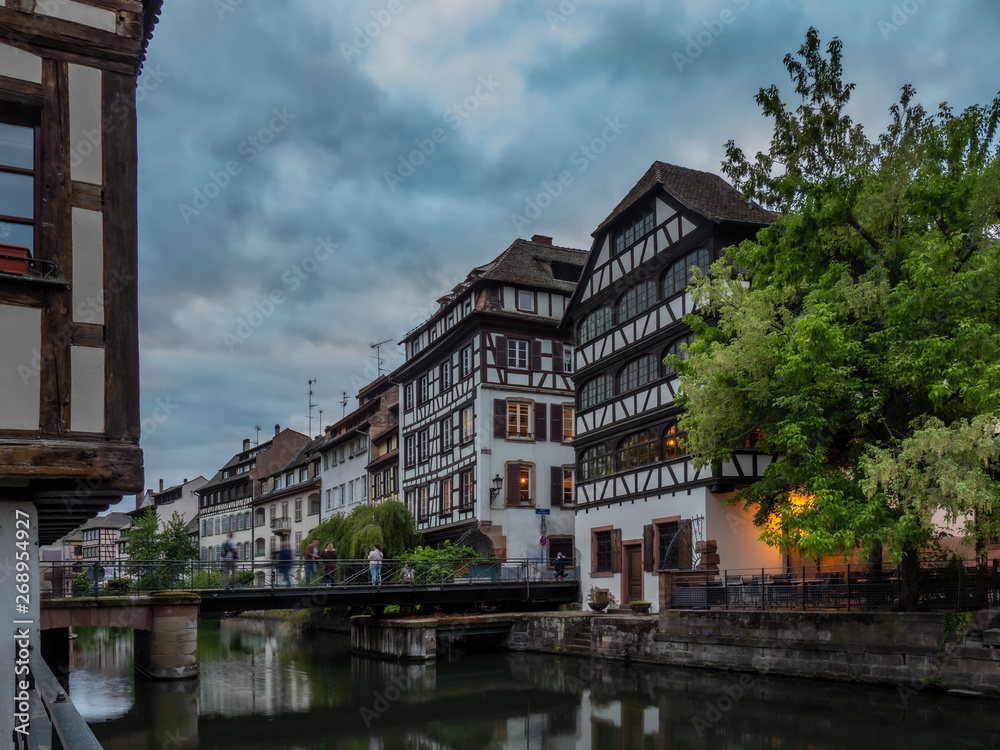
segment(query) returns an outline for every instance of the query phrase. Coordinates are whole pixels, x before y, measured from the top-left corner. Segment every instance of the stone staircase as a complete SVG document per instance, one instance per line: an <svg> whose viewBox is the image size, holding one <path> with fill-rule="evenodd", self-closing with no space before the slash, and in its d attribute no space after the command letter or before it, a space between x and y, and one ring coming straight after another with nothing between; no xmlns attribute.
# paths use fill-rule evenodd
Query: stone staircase
<svg viewBox="0 0 1000 750"><path fill-rule="evenodd" d="M586 624L577 632L572 640L567 643L563 650L566 653L576 655L587 656L591 656L592 647L591 620L587 618Z"/></svg>

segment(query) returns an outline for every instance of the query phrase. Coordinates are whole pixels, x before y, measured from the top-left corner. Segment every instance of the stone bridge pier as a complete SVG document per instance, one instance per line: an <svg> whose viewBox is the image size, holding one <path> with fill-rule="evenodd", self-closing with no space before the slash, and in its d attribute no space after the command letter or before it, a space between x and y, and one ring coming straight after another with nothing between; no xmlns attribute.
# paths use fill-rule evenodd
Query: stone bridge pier
<svg viewBox="0 0 1000 750"><path fill-rule="evenodd" d="M200 601L200 595L180 592L169 592L145 597L72 600L47 600L41 604L40 621L42 655L55 673L68 672L69 654L69 626L99 626L128 628L133 630L135 668L153 680L173 680L194 677L198 674L196 655L197 623Z"/></svg>

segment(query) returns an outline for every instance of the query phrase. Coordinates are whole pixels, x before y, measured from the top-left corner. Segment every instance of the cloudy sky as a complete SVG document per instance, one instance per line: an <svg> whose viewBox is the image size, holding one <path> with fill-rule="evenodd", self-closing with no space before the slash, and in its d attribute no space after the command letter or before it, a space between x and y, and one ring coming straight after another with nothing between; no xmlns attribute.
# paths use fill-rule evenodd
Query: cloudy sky
<svg viewBox="0 0 1000 750"><path fill-rule="evenodd" d="M143 433L147 488L214 473L260 425L265 439L276 424L307 432L308 380L315 378L313 433L342 417L342 392L353 410L358 387L375 376L372 343L391 340L382 354L390 371L401 362L394 343L435 309L434 300L521 235L550 234L558 244L589 249L590 234L655 159L719 173L726 140L733 139L747 151L763 147L770 132L752 99L759 88L777 82L783 93L792 90L780 60L801 45L809 25L843 40L846 78L857 83L852 112L874 134L881 129L901 85L912 82L928 108L946 100L957 109L991 100L1000 87L1000 3L974 0L529 0L167 0L149 49L139 89L140 338ZM550 188L564 169L572 179L561 191Z"/></svg>

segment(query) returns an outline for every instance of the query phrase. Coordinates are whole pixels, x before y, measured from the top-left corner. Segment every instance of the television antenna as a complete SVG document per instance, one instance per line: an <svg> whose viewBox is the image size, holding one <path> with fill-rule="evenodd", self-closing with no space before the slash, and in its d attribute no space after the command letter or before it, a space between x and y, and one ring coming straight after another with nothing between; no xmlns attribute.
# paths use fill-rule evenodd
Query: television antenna
<svg viewBox="0 0 1000 750"><path fill-rule="evenodd" d="M308 425L309 423L308 432L309 436L312 437L312 411L315 406L319 406L313 402L313 386L317 381L316 377L312 379L308 380L309 389L308 394L308 405L309 409L308 414Z"/></svg>
<svg viewBox="0 0 1000 750"><path fill-rule="evenodd" d="M255 425L256 436L255 441L255 446L259 446L259 434L261 430L261 426L259 425Z"/></svg>
<svg viewBox="0 0 1000 750"><path fill-rule="evenodd" d="M376 350L376 355L374 355L377 365L377 377L381 377L382 372L381 369L384 361L381 357L381 347L391 342L393 339L390 339L372 344L369 346Z"/></svg>
<svg viewBox="0 0 1000 750"><path fill-rule="evenodd" d="M342 398L341 402L342 408L342 418L346 416L346 406L349 400L347 392L343 390L342 394Z"/></svg>

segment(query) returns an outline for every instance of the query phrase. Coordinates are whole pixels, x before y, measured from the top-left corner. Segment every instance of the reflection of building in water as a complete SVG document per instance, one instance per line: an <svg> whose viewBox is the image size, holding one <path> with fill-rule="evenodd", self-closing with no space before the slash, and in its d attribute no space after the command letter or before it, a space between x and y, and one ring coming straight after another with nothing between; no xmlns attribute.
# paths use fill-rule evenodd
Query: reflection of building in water
<svg viewBox="0 0 1000 750"><path fill-rule="evenodd" d="M311 703L311 690L307 671L281 655L286 642L293 643L294 628L283 623L240 620L237 624L223 621L220 626L220 649L217 653L199 654L200 670L200 708L202 716L226 716L273 715L289 711L308 711Z"/></svg>

